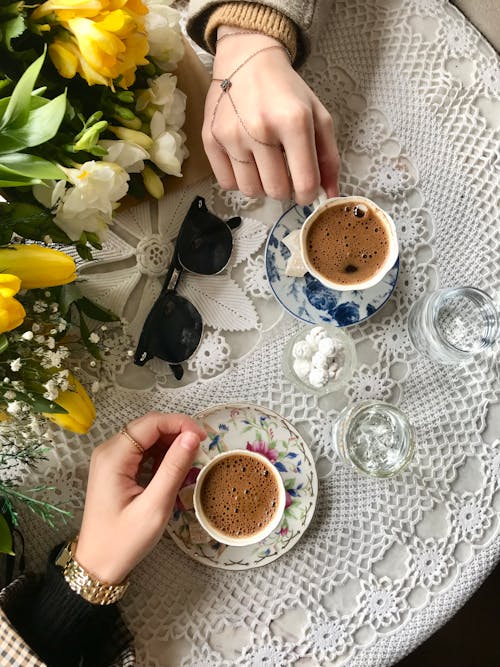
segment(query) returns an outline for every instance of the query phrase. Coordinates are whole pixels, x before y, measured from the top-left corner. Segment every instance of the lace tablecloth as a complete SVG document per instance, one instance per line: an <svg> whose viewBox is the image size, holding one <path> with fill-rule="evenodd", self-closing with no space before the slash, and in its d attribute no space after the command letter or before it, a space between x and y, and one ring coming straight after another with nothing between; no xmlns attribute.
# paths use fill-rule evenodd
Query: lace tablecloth
<svg viewBox="0 0 500 667"><path fill-rule="evenodd" d="M437 285L474 285L498 295L500 273L498 212L499 183L500 67L496 53L451 5L440 0L336 0L327 27L302 73L335 117L342 159L341 193L366 194L388 210L396 222L402 247L400 277L393 297L376 316L351 330L361 362L345 393L320 398L301 394L283 379L281 355L284 343L299 327L272 299L265 279L263 250L266 234L283 209L277 203L247 200L206 183L196 189L219 214L239 213L244 217L229 270L211 279L184 275L181 290L200 308L207 326L199 353L189 363L183 387L177 387L165 364L155 363L143 370L134 369L126 352L132 344L122 335L111 341L95 427L87 437L66 438L56 433L56 450L44 477L58 483L58 498L74 508L78 526L90 449L130 419L153 408L193 413L215 403L250 401L274 409L296 425L311 445L321 478L316 518L295 549L267 567L244 572L217 571L192 562L166 537L138 569L123 607L136 639L140 666L325 665L392 665L439 626L471 595L499 558L500 452L494 405L498 364L493 353L460 368L438 367L413 353L406 331L407 310L419 295ZM133 340L159 289L177 229L195 190L134 208L118 217L110 242L94 262L81 268L86 292L128 319ZM341 465L334 455L328 435L331 422L345 404L364 398L378 398L399 404L416 427L418 443L414 465L390 481L367 479ZM66 527L50 532L31 518L25 528L30 565L41 568L50 546L69 532Z"/></svg>

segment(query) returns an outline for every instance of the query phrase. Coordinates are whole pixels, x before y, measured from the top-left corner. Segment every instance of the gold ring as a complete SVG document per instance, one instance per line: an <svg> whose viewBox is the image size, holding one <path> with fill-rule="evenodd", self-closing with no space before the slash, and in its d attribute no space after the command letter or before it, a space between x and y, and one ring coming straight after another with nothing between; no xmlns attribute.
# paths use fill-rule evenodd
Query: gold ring
<svg viewBox="0 0 500 667"><path fill-rule="evenodd" d="M138 450L142 457L143 454L144 456L145 451L144 447L133 438L128 432L126 427L125 426L120 430L120 434L126 437L133 446Z"/></svg>

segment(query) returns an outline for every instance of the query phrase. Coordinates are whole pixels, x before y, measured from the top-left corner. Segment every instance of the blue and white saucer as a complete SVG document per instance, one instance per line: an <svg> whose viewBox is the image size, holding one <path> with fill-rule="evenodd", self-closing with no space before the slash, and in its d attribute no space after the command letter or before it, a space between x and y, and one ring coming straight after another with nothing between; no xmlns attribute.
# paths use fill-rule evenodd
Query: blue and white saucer
<svg viewBox="0 0 500 667"><path fill-rule="evenodd" d="M374 314L386 303L395 288L399 270L399 257L393 267L376 286L365 290L341 291L333 290L326 287L308 273L302 278L290 277L285 274L286 264L291 252L282 241L289 233L300 228L305 219L312 213L312 207L295 205L284 213L271 230L265 250L266 272L270 286L276 298L289 313L300 320L312 324L330 323L342 327L360 323Z"/></svg>

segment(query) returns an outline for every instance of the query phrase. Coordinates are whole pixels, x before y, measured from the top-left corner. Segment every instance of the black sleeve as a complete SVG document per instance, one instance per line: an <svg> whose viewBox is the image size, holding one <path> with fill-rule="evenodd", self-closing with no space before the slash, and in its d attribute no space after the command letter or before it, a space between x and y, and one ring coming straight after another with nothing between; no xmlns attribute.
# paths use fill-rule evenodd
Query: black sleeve
<svg viewBox="0 0 500 667"><path fill-rule="evenodd" d="M45 575L39 587L28 597L21 600L6 612L12 624L27 643L49 667L73 667L81 664L93 667L103 667L110 664L116 655L115 647L110 646L120 615L116 605L96 605L88 602L70 589L62 574L62 569L53 563L62 546L58 546L51 554Z"/></svg>

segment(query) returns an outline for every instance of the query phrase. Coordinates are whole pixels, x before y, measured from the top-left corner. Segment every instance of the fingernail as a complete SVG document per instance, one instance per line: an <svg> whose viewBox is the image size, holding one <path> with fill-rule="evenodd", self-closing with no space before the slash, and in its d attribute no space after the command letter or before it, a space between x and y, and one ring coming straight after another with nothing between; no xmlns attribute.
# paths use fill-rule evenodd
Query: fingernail
<svg viewBox="0 0 500 667"><path fill-rule="evenodd" d="M183 433L180 439L180 446L187 450L192 451L198 448L200 440L198 436L191 432Z"/></svg>

